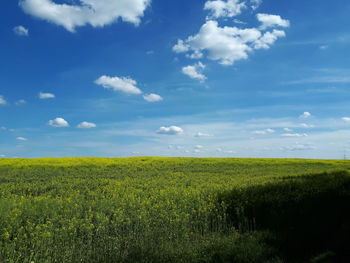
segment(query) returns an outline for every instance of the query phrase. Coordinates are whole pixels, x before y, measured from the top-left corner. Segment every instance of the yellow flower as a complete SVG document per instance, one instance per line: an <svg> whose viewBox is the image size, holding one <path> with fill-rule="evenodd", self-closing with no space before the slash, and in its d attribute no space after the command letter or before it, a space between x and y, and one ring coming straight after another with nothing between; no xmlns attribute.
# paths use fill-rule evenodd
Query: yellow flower
<svg viewBox="0 0 350 263"><path fill-rule="evenodd" d="M10 237L10 233L8 232L6 232L3 234L5 239L9 239Z"/></svg>

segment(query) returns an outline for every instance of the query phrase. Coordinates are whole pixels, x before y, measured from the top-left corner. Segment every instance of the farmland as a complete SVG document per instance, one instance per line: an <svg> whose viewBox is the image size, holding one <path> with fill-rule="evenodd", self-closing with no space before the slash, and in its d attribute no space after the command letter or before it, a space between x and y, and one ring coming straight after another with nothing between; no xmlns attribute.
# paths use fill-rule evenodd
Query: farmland
<svg viewBox="0 0 350 263"><path fill-rule="evenodd" d="M314 262L347 262L350 231L350 161L275 159L259 159L171 158L139 157L132 158L0 159L0 263L7 263L67 263L84 262L88 263L171 262L232 262L243 263Z"/></svg>

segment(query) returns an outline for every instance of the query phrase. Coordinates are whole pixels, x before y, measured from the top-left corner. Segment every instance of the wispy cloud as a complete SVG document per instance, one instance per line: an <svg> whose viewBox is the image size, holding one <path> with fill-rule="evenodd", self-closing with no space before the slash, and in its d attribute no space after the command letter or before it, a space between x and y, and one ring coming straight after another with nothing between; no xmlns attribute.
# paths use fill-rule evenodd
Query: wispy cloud
<svg viewBox="0 0 350 263"><path fill-rule="evenodd" d="M148 101L149 102L158 102L163 100L163 99L160 95L152 93L150 94L148 94L143 96L144 100Z"/></svg>
<svg viewBox="0 0 350 263"><path fill-rule="evenodd" d="M330 84L343 83L350 83L350 77L346 76L318 76L320 77L315 77L297 80L293 81L285 82L284 84L292 85L303 84L322 83Z"/></svg>
<svg viewBox="0 0 350 263"><path fill-rule="evenodd" d="M16 140L21 141L26 141L29 139L22 137L17 137Z"/></svg>
<svg viewBox="0 0 350 263"><path fill-rule="evenodd" d="M77 128L83 129L87 129L96 128L96 124L94 123L84 121L80 123L77 125Z"/></svg>
<svg viewBox="0 0 350 263"><path fill-rule="evenodd" d="M7 103L7 102L4 96L0 95L0 107L2 105L6 105Z"/></svg>
<svg viewBox="0 0 350 263"><path fill-rule="evenodd" d="M51 99L55 98L55 94L51 93L47 93L41 92L38 94L39 99Z"/></svg>
<svg viewBox="0 0 350 263"><path fill-rule="evenodd" d="M28 36L29 34L29 30L23 26L21 25L14 27L13 30L14 33L19 36Z"/></svg>
<svg viewBox="0 0 350 263"><path fill-rule="evenodd" d="M169 135L178 135L183 133L184 132L182 128L177 126L173 126L167 127L161 126L163 127L160 127L157 131L158 134Z"/></svg>

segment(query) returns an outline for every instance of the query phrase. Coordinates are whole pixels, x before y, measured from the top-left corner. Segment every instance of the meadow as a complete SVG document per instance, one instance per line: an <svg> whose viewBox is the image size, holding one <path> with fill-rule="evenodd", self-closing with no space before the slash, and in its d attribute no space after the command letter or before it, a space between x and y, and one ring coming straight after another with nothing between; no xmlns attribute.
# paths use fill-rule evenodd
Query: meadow
<svg viewBox="0 0 350 263"><path fill-rule="evenodd" d="M7 263L151 263L179 262L194 263L224 262L231 263L332 262L350 262L350 161L321 160L205 158L172 158L138 157L127 158L0 159L0 263Z"/></svg>

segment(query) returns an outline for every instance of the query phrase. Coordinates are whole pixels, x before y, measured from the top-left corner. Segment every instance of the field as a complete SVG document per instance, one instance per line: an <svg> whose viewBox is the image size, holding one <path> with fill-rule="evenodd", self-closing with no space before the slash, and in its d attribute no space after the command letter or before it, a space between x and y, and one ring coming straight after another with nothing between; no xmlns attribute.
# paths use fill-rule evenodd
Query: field
<svg viewBox="0 0 350 263"><path fill-rule="evenodd" d="M224 262L241 263L322 262L350 262L350 161L272 159L226 159L166 158L114 158L14 159L0 159L0 263L78 263L149 263L178 262L189 263Z"/></svg>

